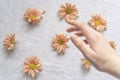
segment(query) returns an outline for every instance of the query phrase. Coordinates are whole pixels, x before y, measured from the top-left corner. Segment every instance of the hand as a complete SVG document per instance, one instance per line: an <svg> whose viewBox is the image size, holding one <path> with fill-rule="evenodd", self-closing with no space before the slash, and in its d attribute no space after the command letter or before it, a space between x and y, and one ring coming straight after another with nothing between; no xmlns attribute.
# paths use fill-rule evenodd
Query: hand
<svg viewBox="0 0 120 80"><path fill-rule="evenodd" d="M66 19L67 22L73 26L69 28L68 27L67 32L71 32L76 31L75 35L71 36L71 39L74 44L83 54L98 70L105 72L107 72L115 76L120 78L120 58L115 51L109 44L107 40L106 40L102 34L94 30L90 27L82 23L78 22L74 20ZM82 40L81 37L85 37L86 39L87 40ZM88 46L89 44L89 48Z"/></svg>

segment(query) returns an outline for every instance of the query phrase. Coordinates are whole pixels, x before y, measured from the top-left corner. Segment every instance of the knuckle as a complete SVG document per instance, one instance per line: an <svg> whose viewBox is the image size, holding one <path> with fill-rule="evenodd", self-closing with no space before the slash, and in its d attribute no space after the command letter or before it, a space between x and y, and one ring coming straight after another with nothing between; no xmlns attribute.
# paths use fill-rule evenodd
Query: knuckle
<svg viewBox="0 0 120 80"><path fill-rule="evenodd" d="M99 39L102 38L102 34L101 33L98 33L95 35L97 39L98 37Z"/></svg>
<svg viewBox="0 0 120 80"><path fill-rule="evenodd" d="M83 45L85 45L81 42L79 41L78 40L77 45L79 48L83 48L82 44Z"/></svg>
<svg viewBox="0 0 120 80"><path fill-rule="evenodd" d="M97 57L96 53L92 52L94 53L91 53L91 57L93 60L93 62L95 62Z"/></svg>
<svg viewBox="0 0 120 80"><path fill-rule="evenodd" d="M96 33L98 34L95 34L93 39L96 41L103 39L103 35L100 33Z"/></svg>

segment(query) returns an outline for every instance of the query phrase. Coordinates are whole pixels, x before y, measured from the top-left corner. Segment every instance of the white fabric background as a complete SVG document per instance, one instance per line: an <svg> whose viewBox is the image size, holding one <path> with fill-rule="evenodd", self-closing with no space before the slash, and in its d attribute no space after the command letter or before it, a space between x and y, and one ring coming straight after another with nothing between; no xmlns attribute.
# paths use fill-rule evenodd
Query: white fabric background
<svg viewBox="0 0 120 80"><path fill-rule="evenodd" d="M105 16L106 19L108 23L108 27L107 32L106 30L104 34L105 36L108 40L115 40L117 44L117 52L120 53L120 4L119 6L120 0L0 0L0 80L117 80L117 79L107 74L99 72L93 66L90 71L90 72L87 73L82 70L81 65L82 64L80 60L83 57L80 51L73 45L71 41L69 41L68 45L70 46L69 50L68 48L65 55L57 55L52 49L50 45L51 45L51 41L55 34L58 33L67 32L64 30L70 26L63 20L59 20L58 13L57 15L58 11L60 5L65 3L66 2L70 2L74 4L78 7L79 11L79 19L77 20L87 23L87 22L93 13L99 13ZM39 57L43 66L43 71L35 78L37 79L32 79L24 74L22 71L23 64L25 59L31 55L35 55ZM41 11L46 10L46 14L45 14L43 19L40 24L33 26L28 24L23 18L24 11L28 8L30 8L33 7L40 9ZM14 50L10 52L6 52L3 47L3 41L5 37L5 36L10 33L15 33L17 42L16 41L16 46ZM72 34L67 34L70 35Z"/></svg>

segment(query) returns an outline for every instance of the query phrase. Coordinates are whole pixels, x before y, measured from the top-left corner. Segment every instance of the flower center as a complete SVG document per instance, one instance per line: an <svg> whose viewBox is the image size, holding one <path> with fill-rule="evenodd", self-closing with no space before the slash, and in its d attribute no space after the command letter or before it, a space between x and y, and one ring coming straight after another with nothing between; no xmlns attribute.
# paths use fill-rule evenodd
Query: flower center
<svg viewBox="0 0 120 80"><path fill-rule="evenodd" d="M64 44L64 41L63 40L59 40L59 44L62 45Z"/></svg>
<svg viewBox="0 0 120 80"><path fill-rule="evenodd" d="M29 17L30 19L34 19L35 17L35 15L30 15Z"/></svg>
<svg viewBox="0 0 120 80"><path fill-rule="evenodd" d="M29 66L31 70L32 68L32 70L36 68L36 65L33 63L32 62Z"/></svg>
<svg viewBox="0 0 120 80"><path fill-rule="evenodd" d="M11 39L10 44L14 44L15 42L16 41L12 40Z"/></svg>
<svg viewBox="0 0 120 80"><path fill-rule="evenodd" d="M97 26L101 25L101 22L98 20L96 20L95 23Z"/></svg>
<svg viewBox="0 0 120 80"><path fill-rule="evenodd" d="M68 8L67 10L66 8L66 13L69 14L73 11L72 10Z"/></svg>
<svg viewBox="0 0 120 80"><path fill-rule="evenodd" d="M91 64L90 61L86 60L86 64Z"/></svg>

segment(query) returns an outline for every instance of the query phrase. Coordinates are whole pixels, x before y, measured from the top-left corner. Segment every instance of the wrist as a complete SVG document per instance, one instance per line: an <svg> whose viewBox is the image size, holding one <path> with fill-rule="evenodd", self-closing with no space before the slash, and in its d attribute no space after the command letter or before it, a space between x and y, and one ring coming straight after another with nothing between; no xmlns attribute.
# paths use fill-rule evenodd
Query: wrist
<svg viewBox="0 0 120 80"><path fill-rule="evenodd" d="M105 72L106 72L118 78L120 78L120 56L116 55L110 59L107 64L107 67Z"/></svg>

